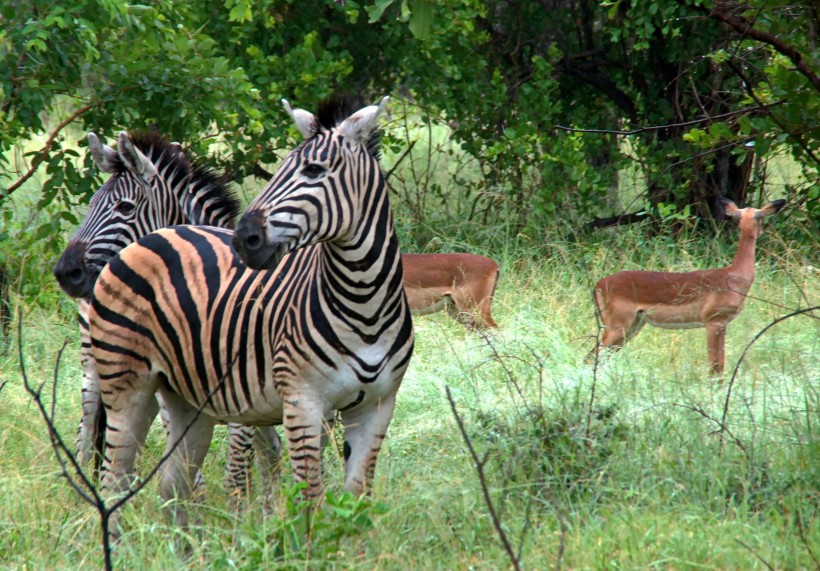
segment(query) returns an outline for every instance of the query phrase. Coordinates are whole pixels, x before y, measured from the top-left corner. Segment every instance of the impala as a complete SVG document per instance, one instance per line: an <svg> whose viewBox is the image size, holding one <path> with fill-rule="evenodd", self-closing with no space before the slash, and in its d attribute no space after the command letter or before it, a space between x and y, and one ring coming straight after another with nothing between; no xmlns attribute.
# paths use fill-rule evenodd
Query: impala
<svg viewBox="0 0 820 571"><path fill-rule="evenodd" d="M712 375L723 374L725 358L724 350L726 329L729 322L741 312L748 292L754 280L755 270L755 244L762 231L762 218L777 213L785 203L784 199L771 202L760 209L750 208L739 209L731 200L721 199L725 214L739 220L740 237L735 258L728 267L680 273L649 271L621 271L600 280L594 288L594 299L604 330L600 346L618 349L627 341L634 337L647 322L657 327L675 329L707 327L708 358ZM590 356L594 356L597 346Z"/></svg>
<svg viewBox="0 0 820 571"><path fill-rule="evenodd" d="M465 253L451 253L449 254L402 254L402 262L404 269L404 289L407 296L411 311L415 315L424 315L446 309L451 316L469 329L497 328L491 314L491 304L499 276L499 270L496 262L483 256Z"/></svg>

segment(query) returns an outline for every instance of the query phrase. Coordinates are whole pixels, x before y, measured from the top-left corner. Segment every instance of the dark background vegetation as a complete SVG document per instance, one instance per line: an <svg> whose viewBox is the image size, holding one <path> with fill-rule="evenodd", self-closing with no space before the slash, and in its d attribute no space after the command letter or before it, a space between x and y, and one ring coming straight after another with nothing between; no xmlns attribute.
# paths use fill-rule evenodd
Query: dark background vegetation
<svg viewBox="0 0 820 571"><path fill-rule="evenodd" d="M818 5L810 1L590 0L450 0L432 3L425 0L232 0L130 4L120 1L22 1L3 2L0 18L0 284L16 282L22 271L21 256L54 257L101 179L84 151L86 131L95 131L111 144L120 130L154 127L237 180L261 187L295 134L279 102L282 97L308 110L334 91L355 93L372 102L389 93L394 99L384 147L397 163L415 156L408 174L390 178L406 249L434 249L441 237L492 248L499 235L541 244L555 231L574 240L589 230L643 220L676 220L679 226L713 229L718 195L757 205L768 199L785 198L801 232L817 232L820 83L818 75ZM768 173L773 160L786 161L792 176L785 183L773 184ZM447 132L447 144L434 143L439 132ZM418 168L419 153L428 161Z"/></svg>

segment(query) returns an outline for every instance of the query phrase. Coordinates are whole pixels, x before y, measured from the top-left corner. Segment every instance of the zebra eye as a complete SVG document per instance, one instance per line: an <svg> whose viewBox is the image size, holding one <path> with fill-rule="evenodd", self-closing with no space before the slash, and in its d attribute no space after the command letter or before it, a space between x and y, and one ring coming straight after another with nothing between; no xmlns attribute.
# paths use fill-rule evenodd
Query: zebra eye
<svg viewBox="0 0 820 571"><path fill-rule="evenodd" d="M134 203L129 201L123 200L119 200L113 209L118 213L124 215L128 215L132 213L135 209Z"/></svg>
<svg viewBox="0 0 820 571"><path fill-rule="evenodd" d="M315 179L325 173L326 169L322 166L318 164L314 163L310 163L302 167L301 174L310 179Z"/></svg>

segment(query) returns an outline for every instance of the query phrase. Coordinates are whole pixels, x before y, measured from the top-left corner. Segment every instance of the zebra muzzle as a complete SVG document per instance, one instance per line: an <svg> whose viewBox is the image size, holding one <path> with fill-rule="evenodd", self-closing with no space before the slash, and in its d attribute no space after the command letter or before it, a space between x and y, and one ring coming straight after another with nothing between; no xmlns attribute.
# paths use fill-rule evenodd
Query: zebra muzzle
<svg viewBox="0 0 820 571"><path fill-rule="evenodd" d="M251 212L242 217L234 232L232 244L243 263L255 270L267 270L274 269L288 251L288 243L276 242L269 242L264 231L264 216L257 212Z"/></svg>

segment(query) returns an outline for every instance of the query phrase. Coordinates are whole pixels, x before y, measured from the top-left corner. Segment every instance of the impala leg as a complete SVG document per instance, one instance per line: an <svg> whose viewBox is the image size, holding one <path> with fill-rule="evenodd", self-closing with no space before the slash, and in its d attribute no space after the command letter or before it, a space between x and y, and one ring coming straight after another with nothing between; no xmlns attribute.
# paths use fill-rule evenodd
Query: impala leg
<svg viewBox="0 0 820 571"><path fill-rule="evenodd" d="M322 492L322 478L321 455L324 436L324 419L323 408L318 404L318 400L311 400L309 395L303 394L298 397L286 397L284 405L284 431L296 483L307 482L307 488L304 492L305 497L319 497Z"/></svg>
<svg viewBox="0 0 820 571"><path fill-rule="evenodd" d="M635 312L620 314L616 314L609 312L603 312L600 314L603 331L599 345L594 348L587 357L588 364L593 361L596 353L602 348L610 349L613 351L619 351L624 345L628 341L633 338L638 334L645 324L644 316L639 312Z"/></svg>
<svg viewBox="0 0 820 571"><path fill-rule="evenodd" d="M471 310L472 304L468 304L451 296L446 296L447 301L446 306L447 313L455 320L460 323L469 330L473 330L477 329L476 318Z"/></svg>
<svg viewBox="0 0 820 571"><path fill-rule="evenodd" d="M135 375L114 386L103 386L101 391L103 404L106 408L106 452L101 486L105 497L116 496L128 490L134 479L134 465L137 454L143 448L153 416L148 413L155 404L155 382L139 382L144 380ZM113 513L110 523L112 539L116 540L119 535L119 513Z"/></svg>
<svg viewBox="0 0 820 571"><path fill-rule="evenodd" d="M719 376L723 374L725 361L725 345L726 323L719 321L711 321L706 323L708 357L710 368L710 374L714 376Z"/></svg>
<svg viewBox="0 0 820 571"><path fill-rule="evenodd" d="M494 329L498 327L493 318L491 312L491 307L492 297L488 296L483 299L478 305L478 310L477 314L480 318L477 325L480 328L492 328Z"/></svg>
<svg viewBox="0 0 820 571"><path fill-rule="evenodd" d="M159 473L159 488L161 497L167 501L175 498L182 503L175 506L174 513L175 523L184 528L188 523L188 513L183 503L193 496L195 482L212 438L215 419L203 413L198 414L198 410L179 395L164 387L160 389L163 404L168 416L168 440L166 454L175 443L179 442L172 454L161 467Z"/></svg>
<svg viewBox="0 0 820 571"><path fill-rule="evenodd" d="M342 413L342 421L345 428L344 456L345 460L345 489L359 495L371 489L377 457L393 414L395 403L395 391L369 408L359 411Z"/></svg>

